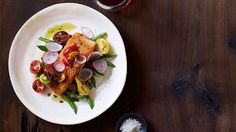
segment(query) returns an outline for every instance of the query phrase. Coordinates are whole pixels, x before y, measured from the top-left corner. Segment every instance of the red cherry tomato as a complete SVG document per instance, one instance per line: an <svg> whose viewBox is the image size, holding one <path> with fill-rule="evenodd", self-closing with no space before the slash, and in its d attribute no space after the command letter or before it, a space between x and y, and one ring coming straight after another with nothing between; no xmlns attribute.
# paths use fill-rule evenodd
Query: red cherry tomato
<svg viewBox="0 0 236 132"><path fill-rule="evenodd" d="M42 92L45 87L45 83L44 85L39 79L37 79L33 82L32 86L35 92L40 93Z"/></svg>
<svg viewBox="0 0 236 132"><path fill-rule="evenodd" d="M40 73L42 70L43 69L40 61L36 60L35 60L33 61L32 61L30 65L30 69L31 73L36 74Z"/></svg>
<svg viewBox="0 0 236 132"><path fill-rule="evenodd" d="M68 57L71 52L79 50L77 49L79 48L75 45L73 45L65 49L63 55L66 57Z"/></svg>

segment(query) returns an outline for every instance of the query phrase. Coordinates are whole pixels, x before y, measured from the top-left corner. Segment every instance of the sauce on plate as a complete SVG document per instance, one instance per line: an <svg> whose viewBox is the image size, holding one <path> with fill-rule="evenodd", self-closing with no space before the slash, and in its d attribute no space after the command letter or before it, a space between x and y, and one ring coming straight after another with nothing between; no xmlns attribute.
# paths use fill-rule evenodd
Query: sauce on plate
<svg viewBox="0 0 236 132"><path fill-rule="evenodd" d="M54 34L60 31L67 31L72 30L76 28L76 26L70 23L64 23L62 24L56 25L48 29L48 30L45 35L46 40L47 39L51 39L49 38L53 37Z"/></svg>

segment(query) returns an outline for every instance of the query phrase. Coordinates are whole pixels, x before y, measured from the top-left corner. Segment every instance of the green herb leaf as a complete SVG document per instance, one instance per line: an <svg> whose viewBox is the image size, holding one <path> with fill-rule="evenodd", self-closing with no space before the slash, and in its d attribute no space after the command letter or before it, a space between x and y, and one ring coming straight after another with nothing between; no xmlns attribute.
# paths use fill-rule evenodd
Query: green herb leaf
<svg viewBox="0 0 236 132"><path fill-rule="evenodd" d="M86 96L86 100L89 105L92 110L94 106L94 101L89 97L91 96Z"/></svg>
<svg viewBox="0 0 236 132"><path fill-rule="evenodd" d="M112 63L108 61L107 60L107 65L110 67L115 68L115 65Z"/></svg>
<svg viewBox="0 0 236 132"><path fill-rule="evenodd" d="M103 77L104 75L105 74L101 73L94 71L94 76L97 77Z"/></svg>
<svg viewBox="0 0 236 132"><path fill-rule="evenodd" d="M92 41L96 41L97 39L104 38L107 34L108 33L104 32L99 34L98 35L93 37L94 38L91 38Z"/></svg>
<svg viewBox="0 0 236 132"><path fill-rule="evenodd" d="M52 42L54 41L41 37L37 38L41 41L46 42L47 43Z"/></svg>
<svg viewBox="0 0 236 132"><path fill-rule="evenodd" d="M62 96L64 100L68 103L73 110L74 110L75 114L77 114L77 106L75 104L70 98L63 94Z"/></svg>
<svg viewBox="0 0 236 132"><path fill-rule="evenodd" d="M43 51L47 51L47 50L46 46L42 45L38 45L37 47L41 50Z"/></svg>
<svg viewBox="0 0 236 132"><path fill-rule="evenodd" d="M96 87L96 80L94 76L91 78L91 82L94 87L95 89Z"/></svg>
<svg viewBox="0 0 236 132"><path fill-rule="evenodd" d="M117 54L105 54L101 57L104 58L113 58L117 57Z"/></svg>

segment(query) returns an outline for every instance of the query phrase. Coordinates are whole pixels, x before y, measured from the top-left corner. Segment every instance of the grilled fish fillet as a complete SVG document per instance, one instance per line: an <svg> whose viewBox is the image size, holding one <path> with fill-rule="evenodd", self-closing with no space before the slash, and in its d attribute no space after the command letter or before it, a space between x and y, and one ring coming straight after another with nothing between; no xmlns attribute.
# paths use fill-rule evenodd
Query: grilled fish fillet
<svg viewBox="0 0 236 132"><path fill-rule="evenodd" d="M73 61L71 65L66 67L66 69L61 73L64 73L66 77L64 81L60 83L56 81L52 81L48 84L47 85L55 94L60 95L68 89L68 88L72 83L75 78L75 77L84 66L84 64L81 64L83 65L74 62ZM63 49L60 53L59 56L58 61L62 61L65 57L63 54L64 50L73 45L75 45L79 48L78 49L79 52L87 57L88 57L89 54L94 51L95 47L95 42L90 40L82 34L78 33L75 33L68 41L66 45L65 45Z"/></svg>

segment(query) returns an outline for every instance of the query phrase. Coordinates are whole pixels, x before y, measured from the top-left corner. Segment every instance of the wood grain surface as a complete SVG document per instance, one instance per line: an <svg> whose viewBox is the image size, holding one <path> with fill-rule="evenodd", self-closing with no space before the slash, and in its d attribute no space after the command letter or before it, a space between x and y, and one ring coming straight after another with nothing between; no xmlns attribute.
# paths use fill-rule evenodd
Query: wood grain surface
<svg viewBox="0 0 236 132"><path fill-rule="evenodd" d="M148 124L148 130L151 132L236 132L236 41L232 38L236 37L236 0L134 0L131 6L124 11L116 12L107 12L101 9L91 0L0 0L0 106L0 132L95 132L114 132L116 127L117 120L125 113L136 112L142 115L146 120ZM108 17L118 28L124 40L128 59L128 74L126 84L122 94L112 107L100 116L91 121L79 125L67 126L53 124L43 120L32 114L19 100L14 92L9 78L8 67L8 56L10 47L15 34L27 19L40 10L50 5L63 2L74 2L87 5L98 10Z"/></svg>

